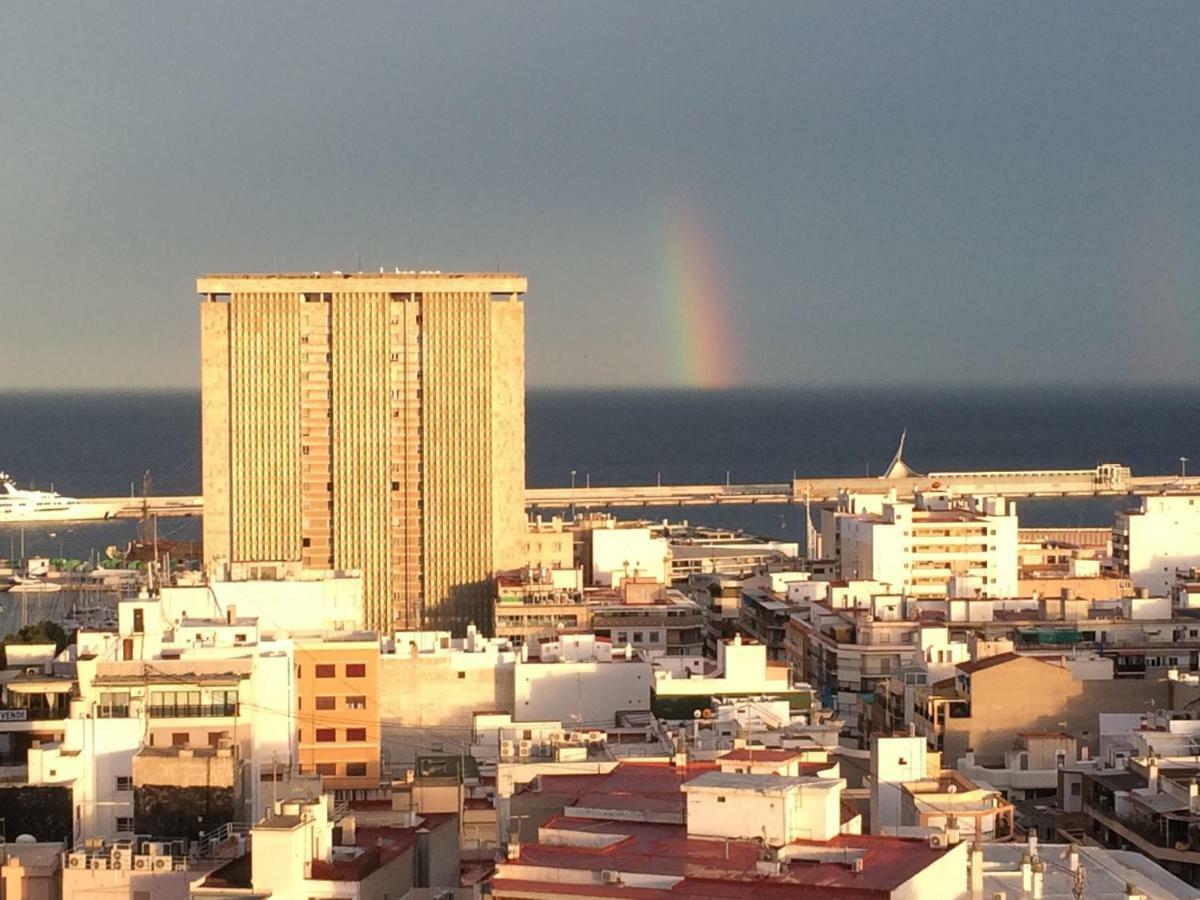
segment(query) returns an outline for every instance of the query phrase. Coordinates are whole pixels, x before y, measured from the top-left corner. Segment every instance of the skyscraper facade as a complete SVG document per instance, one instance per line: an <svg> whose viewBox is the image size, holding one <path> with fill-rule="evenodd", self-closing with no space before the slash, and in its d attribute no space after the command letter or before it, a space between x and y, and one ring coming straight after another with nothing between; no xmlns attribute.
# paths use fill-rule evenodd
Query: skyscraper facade
<svg viewBox="0 0 1200 900"><path fill-rule="evenodd" d="M524 517L524 277L511 274L399 273L208 275L197 280L201 303L202 428L205 563L216 574L240 563L290 570L359 569L364 579L364 624L379 630L425 627L463 631L468 623L490 626L493 573L520 564Z"/></svg>

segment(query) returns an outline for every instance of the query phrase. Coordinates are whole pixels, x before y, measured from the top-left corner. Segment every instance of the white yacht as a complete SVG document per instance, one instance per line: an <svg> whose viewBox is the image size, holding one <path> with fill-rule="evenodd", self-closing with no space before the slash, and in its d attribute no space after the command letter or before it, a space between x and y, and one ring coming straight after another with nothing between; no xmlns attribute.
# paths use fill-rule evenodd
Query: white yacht
<svg viewBox="0 0 1200 900"><path fill-rule="evenodd" d="M20 489L7 473L0 472L0 524L66 521L106 518L111 510L109 505L62 496L58 492Z"/></svg>

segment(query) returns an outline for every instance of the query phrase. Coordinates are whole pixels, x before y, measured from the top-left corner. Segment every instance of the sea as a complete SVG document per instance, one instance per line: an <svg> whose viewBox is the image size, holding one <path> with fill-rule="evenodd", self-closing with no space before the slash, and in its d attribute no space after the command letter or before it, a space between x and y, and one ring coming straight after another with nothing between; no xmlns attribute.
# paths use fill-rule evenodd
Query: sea
<svg viewBox="0 0 1200 900"><path fill-rule="evenodd" d="M1200 473L1200 389L1012 388L942 390L880 387L864 388L693 390L528 390L526 414L527 484L541 486L581 485L785 482L795 474L819 476L882 474L907 429L905 460L917 471L1080 468L1118 461L1139 474L1178 473L1182 457L1192 457ZM146 474L153 494L200 493L199 393L187 392L6 393L0 396L0 467L23 485L54 489L67 496L141 495ZM137 522L0 527L0 556L35 555L82 558L138 538ZM785 540L804 540L803 507L764 505L617 510L622 515L736 527ZM1026 502L1018 505L1023 525L1108 525L1122 498ZM162 519L159 538L194 540L200 534L197 521Z"/></svg>

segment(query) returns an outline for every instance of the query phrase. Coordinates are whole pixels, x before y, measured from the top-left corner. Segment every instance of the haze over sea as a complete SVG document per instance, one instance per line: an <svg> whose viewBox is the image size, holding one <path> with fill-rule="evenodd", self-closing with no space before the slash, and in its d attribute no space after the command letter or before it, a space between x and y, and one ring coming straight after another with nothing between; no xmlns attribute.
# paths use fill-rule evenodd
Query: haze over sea
<svg viewBox="0 0 1200 900"><path fill-rule="evenodd" d="M793 475L880 474L889 462L901 429L909 429L905 460L918 471L1083 468L1110 461L1131 466L1136 474L1178 473L1181 456L1193 457L1200 472L1200 389L962 389L794 389L565 391L532 389L527 394L527 479L530 486L568 485L575 469L577 484L653 484L661 473L663 483L724 483L727 469L732 482L784 482ZM198 392L10 393L0 397L0 466L24 486L53 487L67 496L112 496L140 492L143 473L150 469L155 494L200 493L199 402ZM803 508L782 506L730 507L627 509L622 514L736 526L792 540L803 540ZM79 555L136 537L135 523L60 526L35 524L24 528L26 554ZM1018 504L1023 525L1108 525L1121 499L1026 502ZM193 538L199 533L195 521L163 519L159 533L166 538ZM0 556L19 546L19 528L0 530Z"/></svg>

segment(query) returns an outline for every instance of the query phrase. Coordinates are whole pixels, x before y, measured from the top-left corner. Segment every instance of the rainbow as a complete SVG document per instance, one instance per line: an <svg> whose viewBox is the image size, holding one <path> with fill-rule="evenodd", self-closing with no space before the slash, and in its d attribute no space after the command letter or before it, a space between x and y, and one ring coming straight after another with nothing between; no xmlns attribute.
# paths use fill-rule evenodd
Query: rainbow
<svg viewBox="0 0 1200 900"><path fill-rule="evenodd" d="M678 208L667 217L665 232L666 251L663 256L661 293L669 320L667 326L672 338L672 382L679 385L705 389L730 388L738 383L737 344L729 313L731 299L719 272L713 243L703 222L696 214Z"/></svg>

